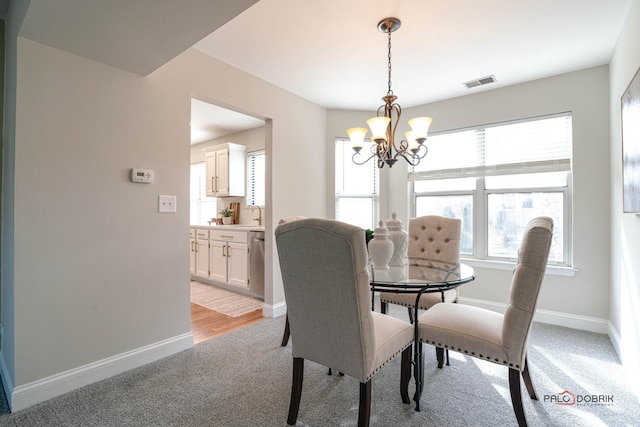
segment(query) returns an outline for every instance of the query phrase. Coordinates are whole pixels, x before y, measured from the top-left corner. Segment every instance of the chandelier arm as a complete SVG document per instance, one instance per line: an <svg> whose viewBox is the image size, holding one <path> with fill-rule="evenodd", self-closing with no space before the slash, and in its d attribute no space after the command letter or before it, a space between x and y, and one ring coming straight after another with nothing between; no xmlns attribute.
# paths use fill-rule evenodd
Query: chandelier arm
<svg viewBox="0 0 640 427"><path fill-rule="evenodd" d="M428 152L428 148L427 146L423 144L419 144L418 151L413 155L420 159L424 158L426 156ZM419 154L421 153L424 148L424 152L423 154Z"/></svg>
<svg viewBox="0 0 640 427"><path fill-rule="evenodd" d="M428 149L425 145L421 145L416 153L406 152L408 151L402 152L398 152L396 156L401 156L409 165L413 166L417 166L420 162L428 153ZM424 149L424 153L418 154Z"/></svg>
<svg viewBox="0 0 640 427"><path fill-rule="evenodd" d="M391 118L390 127L390 133L389 137L391 141L391 144L396 151L398 151L398 148L396 148L395 140L395 136L398 124L400 119L401 113L401 107L395 103L390 106L389 114ZM392 112L395 112L396 115L395 124L392 116Z"/></svg>
<svg viewBox="0 0 640 427"><path fill-rule="evenodd" d="M401 140L399 144L398 145L398 152L405 152L409 151L409 143L405 140Z"/></svg>
<svg viewBox="0 0 640 427"><path fill-rule="evenodd" d="M399 153L402 158L410 165L415 167L416 166L420 163L421 158L419 157L412 156L408 157L403 153Z"/></svg>
<svg viewBox="0 0 640 427"><path fill-rule="evenodd" d="M363 165L373 158L376 157L376 154L374 153L361 162L360 162L355 159L360 157L360 153L356 152L354 152L354 153L352 156L352 162L357 165Z"/></svg>

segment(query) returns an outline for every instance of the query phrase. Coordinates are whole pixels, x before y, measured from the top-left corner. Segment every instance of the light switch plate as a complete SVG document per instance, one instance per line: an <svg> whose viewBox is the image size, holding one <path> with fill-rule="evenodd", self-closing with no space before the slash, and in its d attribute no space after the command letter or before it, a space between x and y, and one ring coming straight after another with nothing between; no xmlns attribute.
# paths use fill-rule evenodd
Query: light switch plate
<svg viewBox="0 0 640 427"><path fill-rule="evenodd" d="M176 196L168 195L158 195L158 213L176 213L176 206L177 200Z"/></svg>

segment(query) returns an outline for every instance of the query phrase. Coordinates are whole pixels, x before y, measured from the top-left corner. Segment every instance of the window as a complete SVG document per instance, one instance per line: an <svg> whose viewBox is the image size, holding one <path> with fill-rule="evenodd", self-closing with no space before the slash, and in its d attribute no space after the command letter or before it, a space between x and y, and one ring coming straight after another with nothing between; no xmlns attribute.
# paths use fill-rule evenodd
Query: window
<svg viewBox="0 0 640 427"><path fill-rule="evenodd" d="M410 174L413 215L418 216L433 214L462 219L461 252L469 258L492 260L515 260L526 224L534 217L544 215L554 219L554 237L549 260L550 264L571 265L570 230L571 147L572 139L571 114L566 113L550 116L444 133L431 136L428 141L429 154Z"/></svg>
<svg viewBox="0 0 640 427"><path fill-rule="evenodd" d="M363 165L357 165L352 162L353 151L349 139L337 139L335 145L335 190L336 194L335 209L335 219L367 229L375 229L375 220L378 216L378 169L375 162L371 161ZM366 141L363 145L363 151L367 152L368 148Z"/></svg>
<svg viewBox="0 0 640 427"><path fill-rule="evenodd" d="M205 162L191 164L190 175L190 224L195 225L206 225L209 220L217 216L216 207L216 198L206 196L206 166Z"/></svg>
<svg viewBox="0 0 640 427"><path fill-rule="evenodd" d="M266 177L265 162L266 158L264 150L261 150L248 153L247 160L247 195L246 200L247 206L265 206L265 175Z"/></svg>

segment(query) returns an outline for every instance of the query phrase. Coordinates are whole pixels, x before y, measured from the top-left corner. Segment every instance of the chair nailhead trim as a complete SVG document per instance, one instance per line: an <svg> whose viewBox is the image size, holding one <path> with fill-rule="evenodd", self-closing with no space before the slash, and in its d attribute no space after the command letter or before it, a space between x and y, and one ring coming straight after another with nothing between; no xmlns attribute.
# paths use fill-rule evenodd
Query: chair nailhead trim
<svg viewBox="0 0 640 427"><path fill-rule="evenodd" d="M489 355L485 356L480 353L477 357L475 352L469 352L468 350L457 347L451 346L447 344L437 343L435 341L420 339L419 342L430 344L435 346L460 352L460 353L469 354L475 357L487 360L494 363L506 365L513 368L520 369L520 365L518 364L509 363L505 360L501 360L498 358L493 358Z"/></svg>
<svg viewBox="0 0 640 427"><path fill-rule="evenodd" d="M412 345L411 342L410 344L401 350L392 355L392 356L383 363L376 369L366 378L365 382L370 380L373 376L376 373L384 366L390 361L407 348Z"/></svg>

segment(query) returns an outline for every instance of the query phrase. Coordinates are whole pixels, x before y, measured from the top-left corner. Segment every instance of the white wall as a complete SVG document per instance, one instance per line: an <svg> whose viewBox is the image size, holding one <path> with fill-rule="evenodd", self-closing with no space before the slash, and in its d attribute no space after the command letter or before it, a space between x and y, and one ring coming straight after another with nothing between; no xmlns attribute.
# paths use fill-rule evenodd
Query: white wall
<svg viewBox="0 0 640 427"><path fill-rule="evenodd" d="M609 131L608 66L602 66L577 72L488 91L403 110L403 120L417 116L427 115L433 117L432 131L434 132L568 111L573 113L573 177L574 183L573 206L573 231L574 265L578 270L574 277L547 275L540 296L538 308L543 315L540 320L602 332L606 332L609 315L609 230L605 225L609 223L610 214L607 202L609 195ZM511 277L511 271L477 268L477 280L461 288L461 297L489 304L506 304ZM381 213L382 219L387 219L393 211L397 211L406 226L409 216L407 194L407 168L399 161L390 172L386 166L386 186L382 185L383 194ZM327 136L343 136L345 128L361 125L370 113L329 111Z"/></svg>
<svg viewBox="0 0 640 427"><path fill-rule="evenodd" d="M640 293L640 238L640 214L622 213L622 158L621 97L634 75L640 67L640 2L636 0L632 2L629 14L610 64L610 78L611 164L610 196L611 224L610 230L611 238L611 262L612 266L611 285L610 318L613 331L614 343L624 365L629 371L631 377L640 378ZM630 382L635 385L638 398L640 399L640 385L638 380Z"/></svg>
<svg viewBox="0 0 640 427"><path fill-rule="evenodd" d="M145 78L23 39L18 39L15 150L15 236L3 230L3 262L16 271L14 277L3 272L3 291L9 288L12 307L3 313L12 332L2 351L3 376L13 411L61 393L192 345L190 323L188 255L189 139L190 100L193 93L269 120L265 126L268 169L266 228L266 315L284 314L284 300L272 235L278 218L295 214L322 216L326 210L325 189L325 154L315 151L325 139L325 110L195 51L186 52ZM154 168L155 183L148 185L130 183L128 176L130 167ZM157 214L157 195L177 195L177 214Z"/></svg>

